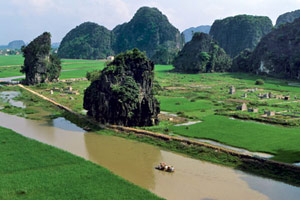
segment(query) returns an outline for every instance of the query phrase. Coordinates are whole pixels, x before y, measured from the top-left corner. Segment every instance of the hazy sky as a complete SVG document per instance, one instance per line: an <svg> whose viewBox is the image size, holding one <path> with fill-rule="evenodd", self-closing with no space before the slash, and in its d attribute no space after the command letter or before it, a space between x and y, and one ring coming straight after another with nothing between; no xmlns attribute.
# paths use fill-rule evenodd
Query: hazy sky
<svg viewBox="0 0 300 200"><path fill-rule="evenodd" d="M90 21L103 25L109 29L113 29L116 25L127 22L131 19L138 8L144 6L156 7L168 16L171 23L181 31L190 27L202 25L211 25L215 19L219 19L240 14L245 14L269 16L274 23L279 15L293 10L300 9L300 0L183 0L88 0L0 0L0 15L1 19L0 34L0 44L6 44L10 41L20 39L29 42L36 37L45 31L51 32L53 42L60 42L67 32L83 22Z"/></svg>

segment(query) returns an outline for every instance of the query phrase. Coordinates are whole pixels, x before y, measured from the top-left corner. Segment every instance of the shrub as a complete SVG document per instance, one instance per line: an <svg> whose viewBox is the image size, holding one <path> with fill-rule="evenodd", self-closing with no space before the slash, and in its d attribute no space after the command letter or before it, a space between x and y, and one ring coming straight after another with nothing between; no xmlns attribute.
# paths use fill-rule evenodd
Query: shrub
<svg viewBox="0 0 300 200"><path fill-rule="evenodd" d="M257 79L255 83L255 85L264 85L264 81L261 79Z"/></svg>
<svg viewBox="0 0 300 200"><path fill-rule="evenodd" d="M101 70L92 70L94 71L88 72L86 73L86 77L88 80L92 82L99 79L100 78Z"/></svg>

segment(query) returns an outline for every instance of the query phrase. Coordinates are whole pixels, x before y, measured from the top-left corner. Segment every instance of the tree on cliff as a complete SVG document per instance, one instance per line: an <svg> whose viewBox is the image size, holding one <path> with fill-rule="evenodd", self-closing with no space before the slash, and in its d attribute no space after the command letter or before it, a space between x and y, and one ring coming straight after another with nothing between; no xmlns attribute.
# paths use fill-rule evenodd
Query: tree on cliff
<svg viewBox="0 0 300 200"><path fill-rule="evenodd" d="M128 126L149 126L158 124L158 118L157 116L160 111L159 104L152 91L154 76L154 64L147 58L145 54L136 49L117 55L115 60L102 70L101 74L98 80L93 81L90 86L86 90L84 96L84 109L88 110L88 115L103 124L112 124Z"/></svg>
<svg viewBox="0 0 300 200"><path fill-rule="evenodd" d="M226 54L224 50L218 46L216 42L207 34L203 33L195 33L192 40L186 44L175 59L173 64L175 68L175 71L181 72L194 73L218 72L222 72L229 71L231 65L231 61L230 57Z"/></svg>
<svg viewBox="0 0 300 200"><path fill-rule="evenodd" d="M61 69L61 63L59 58L55 55L50 54L51 46L51 37L50 33L46 32L39 36L26 46L22 46L22 50L24 58L24 66L21 67L21 72L26 74L26 76L24 84L32 85L52 81L58 79Z"/></svg>
<svg viewBox="0 0 300 200"><path fill-rule="evenodd" d="M112 47L112 33L106 28L95 23L89 22L85 22L70 31L63 39L59 47L58 52L59 57L63 58L86 59L104 59L108 56L114 54Z"/></svg>
<svg viewBox="0 0 300 200"><path fill-rule="evenodd" d="M247 48L253 50L259 42L262 37L267 34L271 31L273 26L271 20L267 17L260 16L242 15L237 15L239 16L230 17L220 20L216 20L213 24L209 33L218 43L232 58L238 55L242 51Z"/></svg>

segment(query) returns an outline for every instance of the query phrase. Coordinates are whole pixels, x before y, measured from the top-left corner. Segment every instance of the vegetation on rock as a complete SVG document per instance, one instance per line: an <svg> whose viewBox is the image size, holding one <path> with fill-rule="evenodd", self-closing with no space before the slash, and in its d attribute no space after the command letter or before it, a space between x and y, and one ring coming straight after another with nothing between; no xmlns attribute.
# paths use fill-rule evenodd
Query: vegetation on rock
<svg viewBox="0 0 300 200"><path fill-rule="evenodd" d="M86 74L86 78L90 81L92 82L99 79L101 74L101 70L94 70L92 71L88 71Z"/></svg>
<svg viewBox="0 0 300 200"><path fill-rule="evenodd" d="M251 70L251 60L250 62L252 51L248 50L250 49L245 49L237 56L233 59L232 68L231 66L231 71L236 72L250 72Z"/></svg>
<svg viewBox="0 0 300 200"><path fill-rule="evenodd" d="M41 35L35 39L28 45L22 47L22 50L24 58L24 66L21 67L21 72L26 74L26 78L24 82L26 84L32 85L56 80L59 77L61 69L61 62L59 58L55 55L50 54L51 46L51 37L50 33L46 32Z"/></svg>
<svg viewBox="0 0 300 200"><path fill-rule="evenodd" d="M136 49L131 50L133 51L127 51L126 53L122 53L117 56L114 61L104 68L98 80L93 81L90 86L86 90L84 96L84 108L89 111L87 114L103 124L114 124L128 126L149 126L157 124L158 120L157 116L160 110L158 102L154 96L152 91L154 76L153 69L154 71L154 63L148 59L145 54Z"/></svg>
<svg viewBox="0 0 300 200"><path fill-rule="evenodd" d="M291 12L285 13L283 14L278 17L276 23L276 27L280 26L281 24L290 23L294 21L295 19L300 17L300 10L296 10Z"/></svg>
<svg viewBox="0 0 300 200"><path fill-rule="evenodd" d="M182 50L175 59L173 64L175 68L175 71L191 73L195 73L218 72L224 72L229 70L231 66L231 61L230 57L226 54L224 50L218 46L216 42L207 34L203 33L195 33L192 40L186 44Z"/></svg>
<svg viewBox="0 0 300 200"><path fill-rule="evenodd" d="M300 79L300 27L300 17L292 23L287 23L274 30L264 37L254 51L251 57L251 63L252 71L255 72L268 74L274 76L283 78Z"/></svg>
<svg viewBox="0 0 300 200"><path fill-rule="evenodd" d="M219 44L231 57L235 57L242 51L247 48L253 50L259 42L262 37L267 34L271 31L273 26L271 20L267 17L259 16L243 15L239 15L234 17L229 17L222 20L216 20L211 27L210 34Z"/></svg>
<svg viewBox="0 0 300 200"><path fill-rule="evenodd" d="M151 59L154 63L155 64L168 65L173 63L174 59L177 55L179 51L180 50L175 48L159 47L158 50L156 50L154 55L151 58Z"/></svg>
<svg viewBox="0 0 300 200"><path fill-rule="evenodd" d="M85 59L102 59L108 56L120 53L130 49L137 48L142 51L145 51L148 57L153 59L157 64L170 64L175 55L183 46L183 39L178 30L169 22L167 17L160 12L157 8L141 7L136 13L130 22L119 25L110 31L104 27L94 23L88 22L82 24L70 31L64 38L58 50L58 55L62 58Z"/></svg>
<svg viewBox="0 0 300 200"><path fill-rule="evenodd" d="M116 40L114 44L114 49L116 53L123 52L130 49L137 48L142 51L145 51L148 57L151 58L159 48L174 49L180 50L183 43L182 38L179 31L169 22L167 17L160 12L157 8L141 7L136 13L130 22L117 26L113 31L116 37Z"/></svg>
<svg viewBox="0 0 300 200"><path fill-rule="evenodd" d="M59 47L58 52L59 57L63 58L86 59L104 59L108 56L114 54L112 47L112 33L106 28L95 23L89 22L85 22L70 31L63 39Z"/></svg>

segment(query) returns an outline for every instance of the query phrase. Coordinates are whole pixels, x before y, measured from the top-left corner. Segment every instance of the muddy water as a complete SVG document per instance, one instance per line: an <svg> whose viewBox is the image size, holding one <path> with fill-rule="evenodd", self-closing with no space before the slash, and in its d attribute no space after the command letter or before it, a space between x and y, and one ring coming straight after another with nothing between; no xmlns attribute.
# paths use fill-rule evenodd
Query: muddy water
<svg viewBox="0 0 300 200"><path fill-rule="evenodd" d="M183 155L169 152L150 145L111 136L98 135L94 133L87 133L82 129L71 123L63 118L58 118L50 122L44 121L34 121L10 115L0 112L0 126L9 128L25 136L57 147L65 150L108 168L114 173L123 177L128 180L161 196L168 199L227 199L236 200L245 199L249 200L264 199L299 199L300 193L300 188L295 187L279 182L247 174L236 170L189 158ZM171 174L155 170L154 167L160 162L166 162L174 165L176 169L175 173Z"/></svg>

